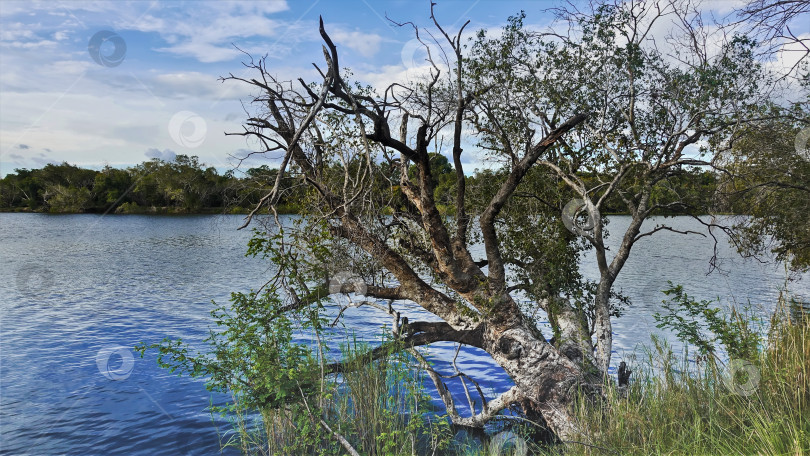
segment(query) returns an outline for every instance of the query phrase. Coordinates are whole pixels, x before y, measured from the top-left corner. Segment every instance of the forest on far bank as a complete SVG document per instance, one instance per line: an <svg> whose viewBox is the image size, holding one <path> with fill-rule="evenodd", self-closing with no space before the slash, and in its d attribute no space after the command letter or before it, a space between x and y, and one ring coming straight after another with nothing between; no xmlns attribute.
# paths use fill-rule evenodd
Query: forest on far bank
<svg viewBox="0 0 810 456"><path fill-rule="evenodd" d="M199 161L197 156L177 155L174 161L165 161L157 158L123 169L106 166L100 170L83 168L67 163L46 165L38 169L16 169L0 180L0 212L97 213L153 213L176 214L213 213L246 213L252 210L273 187L278 173L277 169L264 165L238 172L231 170L223 174ZM705 214L718 210L714 205L718 177L712 172L695 167L682 171L675 187L669 182L657 188L653 198L660 203L688 200L690 207L682 207L684 212ZM437 169L435 196L442 213L454 215L455 171L445 156L433 152L431 160ZM278 209L284 213L300 213L305 207L309 191L295 172L285 174L281 182L282 189ZM507 177L503 173L478 169L467 177L467 189L484 195L494 185ZM391 182L379 182L380 190L399 194L399 168L391 168ZM621 213L620 204L606 204L607 213ZM596 181L598 176L582 175L584 181ZM527 192L526 197L542 198L542 195ZM559 202L543 201L549 205L562 207ZM680 211L676 208L668 213L676 215Z"/></svg>

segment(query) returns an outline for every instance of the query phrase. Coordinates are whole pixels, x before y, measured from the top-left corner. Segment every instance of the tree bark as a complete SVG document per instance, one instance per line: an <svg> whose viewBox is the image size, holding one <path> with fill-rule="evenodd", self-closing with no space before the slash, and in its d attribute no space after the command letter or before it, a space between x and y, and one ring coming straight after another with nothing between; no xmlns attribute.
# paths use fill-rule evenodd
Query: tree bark
<svg viewBox="0 0 810 456"><path fill-rule="evenodd" d="M590 389L600 381L587 376L581 368L544 340L538 338L535 331L523 324L500 330L494 329L485 332L484 342L485 349L513 380L524 403L528 403L534 410L527 410L540 413L552 431L562 440L570 439L579 433L573 414L572 405L575 394L584 389Z"/></svg>

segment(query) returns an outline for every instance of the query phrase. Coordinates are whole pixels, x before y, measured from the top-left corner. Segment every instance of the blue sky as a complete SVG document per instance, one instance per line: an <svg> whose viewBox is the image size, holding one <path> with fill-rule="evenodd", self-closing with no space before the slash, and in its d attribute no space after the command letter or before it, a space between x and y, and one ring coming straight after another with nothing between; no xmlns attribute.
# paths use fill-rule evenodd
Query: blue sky
<svg viewBox="0 0 810 456"><path fill-rule="evenodd" d="M372 83L394 79L420 60L411 28L399 28L384 18L429 25L429 3L420 1L261 1L227 2L210 1L124 2L2 2L0 9L0 175L18 168L36 168L50 162L67 161L84 167L127 166L155 157L169 158L174 154L192 154L223 171L234 163L228 156L239 154L248 146L242 138L224 136L223 131L239 131L244 115L239 101L250 93L236 83L221 83L216 79L231 72L241 75L243 56L232 45L256 55L269 54L273 70L282 76L316 78L311 62L323 64L317 16L323 15L327 29L341 50L342 65L351 67L359 79ZM508 16L525 8L537 22L547 20L541 10L554 5L549 2L506 2L483 0L477 2L441 1L436 14L451 30L471 18L471 30L502 25ZM94 60L88 45L95 34L106 31L121 37L105 41L100 50L101 64ZM121 62L106 62L102 57L114 54L116 43L126 45Z"/></svg>
<svg viewBox="0 0 810 456"><path fill-rule="evenodd" d="M216 79L229 73L244 75L243 57L232 45L256 55L269 54L272 70L282 77L318 80L311 63L322 65L321 40L316 26L320 14L341 52L341 66L349 66L359 80L377 85L405 77L422 62L409 27L398 28L384 17L430 26L428 1L240 1L90 2L76 1L16 2L0 1L0 176L18 168L36 168L50 162L67 162L85 167L128 166L155 157L171 159L174 154L198 155L203 162L224 171L234 165L233 155L243 154L248 146L242 137L225 137L223 132L239 131L244 114L239 100L248 98L248 88L232 82L223 84ZM525 9L528 23L541 27L551 24L551 15L543 10L560 4L552 1L439 1L436 10L440 22L452 31L470 18L469 30L500 28L509 16ZM727 11L739 1L713 1L716 11ZM108 38L97 50L90 44L94 36ZM116 51L123 58L110 62Z"/></svg>

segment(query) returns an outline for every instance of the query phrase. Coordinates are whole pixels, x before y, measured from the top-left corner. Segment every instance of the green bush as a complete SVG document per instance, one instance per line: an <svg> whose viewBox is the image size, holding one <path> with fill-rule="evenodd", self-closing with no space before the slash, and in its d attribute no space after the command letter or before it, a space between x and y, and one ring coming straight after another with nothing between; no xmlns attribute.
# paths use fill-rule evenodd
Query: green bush
<svg viewBox="0 0 810 456"><path fill-rule="evenodd" d="M663 292L672 299L661 302L668 312L664 314L656 313L654 317L658 328L666 328L675 331L680 340L696 346L701 355L712 360L716 359L716 350L719 344L723 346L732 359L749 360L756 357L761 337L752 325L756 320L746 316L748 312L742 313L733 307L727 317L720 307L711 307L712 301L696 301L686 294L681 285L673 286L672 282L668 282L671 288Z"/></svg>
<svg viewBox="0 0 810 456"><path fill-rule="evenodd" d="M232 400L225 406L211 409L230 420L232 427L225 439L225 445L239 448L244 454L257 455L317 454L322 455L345 454L347 444L362 454L375 455L411 454L445 448L450 439L447 420L426 414L428 398L422 389L421 371L411 369L407 355L393 345L391 352L372 358L370 347L353 339L344 344L342 359L347 362L340 374L325 375L328 332L324 332L324 321L317 304L292 312L281 302L274 287L260 293L233 293L230 306L217 308L211 313L217 327L206 340L209 350L205 353L191 353L184 341L166 339L158 344L141 344L135 348L143 354L147 349L158 349L158 364L169 370L207 379L208 390L230 393ZM313 346L295 340L294 334L308 331L318 342ZM346 445L339 444L339 438L345 439Z"/></svg>

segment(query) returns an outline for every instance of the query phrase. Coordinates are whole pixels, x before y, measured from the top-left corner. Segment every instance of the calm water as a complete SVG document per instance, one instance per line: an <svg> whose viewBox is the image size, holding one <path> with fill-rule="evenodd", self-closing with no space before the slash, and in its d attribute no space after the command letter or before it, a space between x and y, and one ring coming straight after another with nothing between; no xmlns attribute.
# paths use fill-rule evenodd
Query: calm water
<svg viewBox="0 0 810 456"><path fill-rule="evenodd" d="M250 232L236 232L241 216L195 216L191 217L0 214L0 443L1 454L204 455L219 453L219 440L206 407L225 398L207 393L202 383L157 368L153 353L140 360L130 349L139 342L181 337L194 345L206 337L212 300L225 303L230 292L258 287L269 274L267 263L243 256ZM749 302L766 316L785 278L783 268L739 259L725 243L720 250L722 272L706 275L712 244L703 238L664 232L640 242L616 285L634 300L634 305L615 323L615 362L624 357L656 331L652 315L659 307L667 280L684 284L695 297ZM484 387L496 392L508 389L509 381L485 354L476 350L462 351L458 365L463 371L480 373ZM374 318L356 311L346 313L350 323L361 324L370 340L391 320L382 314ZM429 349L442 370L454 353L454 346L438 344ZM810 295L807 276L791 286L793 291L806 298ZM582 269L588 277L597 277L592 260L586 257ZM617 231L627 225L626 218L614 217L610 228ZM691 219L668 219L681 227L697 228ZM414 307L403 304L399 308L416 312Z"/></svg>

